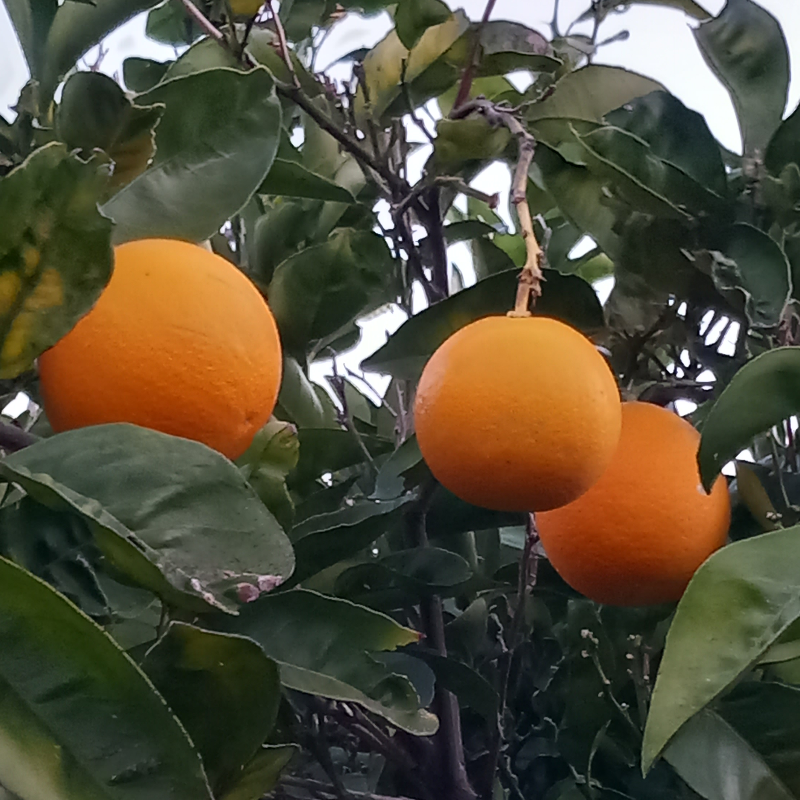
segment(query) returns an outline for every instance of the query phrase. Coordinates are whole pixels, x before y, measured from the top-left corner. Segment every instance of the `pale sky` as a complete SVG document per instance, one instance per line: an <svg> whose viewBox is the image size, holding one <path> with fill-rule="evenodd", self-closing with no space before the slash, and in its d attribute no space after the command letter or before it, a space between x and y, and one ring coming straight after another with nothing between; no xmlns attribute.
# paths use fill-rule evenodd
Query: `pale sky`
<svg viewBox="0 0 800 800"><path fill-rule="evenodd" d="M726 92L703 62L690 31L697 23L679 11L645 5L634 7L624 14L614 14L602 26L600 39L608 38L622 30L630 31L629 39L603 47L595 61L635 70L658 80L687 105L704 115L712 131L727 148L740 151L740 139L732 105ZM316 63L323 67L355 48L374 45L390 27L388 14L367 19L352 16L338 26L327 40ZM172 49L147 41L143 34L145 15L140 15L107 38L104 45L109 51L103 63L102 70L113 75L127 56L142 55L162 60L175 56ZM28 75L4 6L0 3L0 113L7 115ZM552 15L553 0L497 0L493 18L520 21L549 35L548 22ZM400 325L405 317L398 311L387 313L367 323L359 346L342 358L343 364L355 369L362 359L382 344L387 334ZM800 64L800 2L796 0L761 0L761 4L780 20L789 45L792 64ZM496 168L485 171L474 183L482 189L492 192L507 189L509 181L504 169ZM562 28L587 8L589 0L562 0L560 12ZM452 9L463 8L472 19L480 19L486 0L447 0ZM469 278L472 272L466 244L451 247L450 257ZM800 96L800 82L792 80L787 113L794 109ZM709 12L716 15L722 8L725 0L699 0ZM319 364L314 367L314 377L319 378L330 370L330 364ZM379 390L386 382L378 379L372 382ZM417 163L421 165L427 156L421 153ZM607 284L601 291L601 297L610 290Z"/></svg>

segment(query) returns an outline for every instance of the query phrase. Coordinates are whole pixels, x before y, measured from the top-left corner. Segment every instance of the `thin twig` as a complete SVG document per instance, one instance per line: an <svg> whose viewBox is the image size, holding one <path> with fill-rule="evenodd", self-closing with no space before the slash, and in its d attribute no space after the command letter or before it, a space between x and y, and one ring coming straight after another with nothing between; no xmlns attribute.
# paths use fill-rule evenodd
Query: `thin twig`
<svg viewBox="0 0 800 800"><path fill-rule="evenodd" d="M266 0L266 6L269 10L277 32L279 47L279 53L287 68L292 79L292 82L296 88L300 89L300 84L293 65L284 28L278 14L274 8L272 0Z"/></svg>
<svg viewBox="0 0 800 800"><path fill-rule="evenodd" d="M480 43L482 32L490 17L496 4L496 0L488 0L481 22L476 30L468 62L461 80L451 113L457 110L460 106L466 102L469 97L480 50Z"/></svg>

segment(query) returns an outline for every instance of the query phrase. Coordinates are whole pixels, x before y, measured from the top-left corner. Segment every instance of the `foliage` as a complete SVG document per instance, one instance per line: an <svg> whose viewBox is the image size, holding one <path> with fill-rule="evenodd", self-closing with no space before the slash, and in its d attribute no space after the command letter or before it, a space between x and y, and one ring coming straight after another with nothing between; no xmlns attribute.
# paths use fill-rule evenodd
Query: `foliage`
<svg viewBox="0 0 800 800"><path fill-rule="evenodd" d="M800 108L785 116L790 62L778 21L752 0L730 0L715 18L693 0L639 0L688 14L704 61L731 94L742 135L742 155L723 149L701 117L649 77L598 63L603 20L633 3L595 1L573 30L546 35L517 23L472 20L443 0L284 0L280 6L182 0L4 0L31 72L10 122L0 116L0 393L5 403L23 388L34 403L21 419L0 423L0 795L67 800L132 797L225 799L369 797L575 799L800 798L800 588L798 581L800 358ZM416 445L412 415L415 386L426 360L448 336L469 322L511 309L526 245L506 227L498 202L469 184L489 164L515 170L529 133L537 141L533 161L516 188L527 200L548 264L536 311L582 329L607 354L624 396L665 405L689 402L702 435L698 459L704 485L748 447L756 463L736 468L731 541L700 568L678 606L625 609L593 604L567 587L545 559L527 516L472 507L435 485ZM150 235L202 242L246 272L271 304L285 345L284 377L276 413L236 465L200 444L119 423L54 435L39 407L35 360L90 310L112 273L112 243ZM175 60L126 59L121 84L79 60L123 22L145 11L151 38L175 45ZM336 85L315 67L327 31L349 14L391 14L395 27L374 48L346 55L352 79ZM355 373L336 368L324 387L310 371L353 348L365 322L392 306L408 318ZM447 252L454 243L468 243L477 279L470 286ZM424 177L411 186L407 159L425 147ZM613 275L613 291L602 305L593 282ZM369 383L376 372L390 382L381 394Z"/></svg>

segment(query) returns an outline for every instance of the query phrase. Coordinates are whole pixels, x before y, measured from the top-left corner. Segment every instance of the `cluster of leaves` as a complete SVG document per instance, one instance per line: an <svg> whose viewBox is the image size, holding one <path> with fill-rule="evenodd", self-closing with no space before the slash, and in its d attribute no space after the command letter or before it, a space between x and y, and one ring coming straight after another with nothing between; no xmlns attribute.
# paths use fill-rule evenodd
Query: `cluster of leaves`
<svg viewBox="0 0 800 800"><path fill-rule="evenodd" d="M34 361L92 307L112 273L112 244L151 235L205 242L248 274L269 300L284 344L284 376L276 413L236 465L202 445L127 425L110 425L53 435L40 411L20 428L4 425L0 519L0 785L23 799L136 796L254 800L271 791L294 798L381 794L429 797L661 798L798 797L800 670L797 547L800 487L793 417L800 409L795 283L800 259L800 111L783 120L789 77L787 46L777 21L751 0L733 0L712 20L694 0L662 0L702 22L694 34L707 64L731 92L742 131L743 155L722 149L701 116L646 76L594 63L600 24L623 2L595 2L587 15L595 35L543 34L513 22L474 23L439 0L284 0L278 13L240 19L228 3L169 0L5 0L31 71L11 122L0 118L0 375L6 400L21 388L37 400ZM518 119L537 141L526 193L549 264L536 312L566 320L606 347L625 395L663 404L693 399L703 436L698 460L706 486L746 446L759 463L737 471L732 544L704 564L677 609L600 608L570 591L526 538L525 518L469 506L433 483L415 442L411 412L415 384L428 357L455 329L510 307L526 248L469 182L490 163L516 165L517 142L500 118ZM393 304L409 318L362 367L391 378L379 403L360 373L334 374L325 388L308 380L312 363L344 353L360 339L360 321ZM76 70L76 61L118 25L145 10L150 37L175 45L180 55L168 63L129 57L120 83L96 70ZM348 55L353 79L338 88L313 68L320 43L343 15L391 12L395 28L371 50ZM452 243L469 242L477 280L469 289L446 253ZM421 182L410 186L407 167L421 135L430 152ZM603 308L591 283L612 274L615 287ZM429 299L426 310L410 314L415 286ZM570 254L587 234L596 246L578 259ZM530 76L524 91L507 78L513 72ZM434 100L442 117L425 123Z"/></svg>

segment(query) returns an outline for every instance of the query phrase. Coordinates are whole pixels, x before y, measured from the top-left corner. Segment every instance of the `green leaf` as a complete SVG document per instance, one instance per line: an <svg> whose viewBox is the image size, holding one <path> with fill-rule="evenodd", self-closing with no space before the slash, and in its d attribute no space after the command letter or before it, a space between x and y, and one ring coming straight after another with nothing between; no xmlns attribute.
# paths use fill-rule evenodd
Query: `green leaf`
<svg viewBox="0 0 800 800"><path fill-rule="evenodd" d="M26 161L0 180L0 289L0 378L12 378L31 368L35 358L65 335L94 304L110 278L112 269L111 222L98 212L97 203L107 180L108 169L96 159L86 162L68 153L64 145L52 143L33 152Z"/></svg>
<svg viewBox="0 0 800 800"><path fill-rule="evenodd" d="M203 630L181 622L173 622L154 646L148 650L141 666L183 725L200 753L214 796L223 795L242 779L245 765L256 756L273 727L281 697L278 667L255 642L246 637Z"/></svg>
<svg viewBox="0 0 800 800"><path fill-rule="evenodd" d="M765 154L765 165L772 174L777 176L781 173L785 166L791 163L800 164L800 104L790 116L783 120L770 141Z"/></svg>
<svg viewBox="0 0 800 800"><path fill-rule="evenodd" d="M258 190L260 194L316 199L344 203L356 203L355 199L352 193L346 188L332 181L305 168L302 164L292 161L276 158L264 181Z"/></svg>
<svg viewBox="0 0 800 800"><path fill-rule="evenodd" d="M300 443L300 456L297 468L289 477L290 488L301 490L308 489L308 485L327 472L334 473L362 463L365 458L363 451L350 431L339 428L301 428L298 432ZM361 439L373 457L390 452L394 449L392 442L383 438L361 434Z"/></svg>
<svg viewBox="0 0 800 800"><path fill-rule="evenodd" d="M267 507L285 529L291 528L294 516L294 504L286 486L286 476L296 467L299 456L299 443L296 429L292 424L278 420L273 417L255 436L249 448L236 462L242 473Z"/></svg>
<svg viewBox="0 0 800 800"><path fill-rule="evenodd" d="M472 709L482 716L490 724L496 724L499 702L498 694L491 684L479 673L461 662L420 648L412 651L414 656L423 660L433 670L438 685L456 695L460 703Z"/></svg>
<svg viewBox="0 0 800 800"><path fill-rule="evenodd" d="M642 212L664 217L685 218L689 213L696 214L711 213L721 206L719 197L706 190L704 186L670 163L655 156L650 147L638 137L619 129L607 126L583 134L576 132L576 136L585 149L585 162L591 171L616 187L620 195L634 208Z"/></svg>
<svg viewBox="0 0 800 800"><path fill-rule="evenodd" d="M168 0L151 11L148 15L145 28L145 32L148 38L160 43L177 47L190 45L204 33L197 21L190 17L180 0ZM199 0L198 5L202 12L210 11L210 4L204 0Z"/></svg>
<svg viewBox="0 0 800 800"><path fill-rule="evenodd" d="M402 81L405 61L405 81L411 91L414 82L422 79L426 71L435 64L465 32L469 26L469 21L463 11L457 11L445 22L427 29L411 52L403 45L395 30L390 31L385 38L372 48L363 60L363 65L371 112L377 118L381 117L403 93ZM434 90L430 96L434 96L449 87L458 74L457 68L453 67L446 70L448 78L439 91ZM365 107L363 91L359 89L356 110L362 114ZM412 94L415 102L419 102L418 93Z"/></svg>
<svg viewBox="0 0 800 800"><path fill-rule="evenodd" d="M199 758L186 734L157 692L126 654L101 629L46 584L5 559L0 559L0 695L3 756L0 760L0 784L24 800L43 798L74 800L147 797L156 800L212 800Z"/></svg>
<svg viewBox="0 0 800 800"><path fill-rule="evenodd" d="M297 565L292 581L296 583L315 575L324 569L347 558L357 554L396 526L402 517L402 508L414 499L411 494L396 499L385 501L364 500L332 512L305 519L292 530L292 537Z"/></svg>
<svg viewBox="0 0 800 800"><path fill-rule="evenodd" d="M157 5L161 0L95 0L94 4L71 1L60 4L48 33L44 51L44 64L39 74L41 98L45 108L49 103L61 79L88 50L123 23L145 10Z"/></svg>
<svg viewBox="0 0 800 800"><path fill-rule="evenodd" d="M249 763L243 767L241 777L237 783L221 796L220 800L257 800L273 790L279 781L281 773L295 754L300 749L295 745L264 745Z"/></svg>
<svg viewBox="0 0 800 800"><path fill-rule="evenodd" d="M732 460L751 443L754 437L800 411L800 347L780 347L757 356L738 371L713 404L701 428L701 439L698 455L698 464L703 485L708 490L725 464Z"/></svg>
<svg viewBox="0 0 800 800"><path fill-rule="evenodd" d="M487 316L504 313L512 307L519 271L513 269L491 276L410 318L371 356L362 362L362 369L414 380L419 377L425 364L434 351L456 331L467 324ZM603 327L602 308L592 287L580 278L562 275L553 270L545 270L546 279L543 285L543 294L536 304L535 313L559 319L587 331Z"/></svg>
<svg viewBox="0 0 800 800"><path fill-rule="evenodd" d="M712 274L716 287L724 294L734 294L740 305L744 299L744 310L752 327L773 327L778 325L791 292L791 270L787 257L778 244L768 235L755 227L742 223L738 223L732 227L720 252L712 252Z"/></svg>
<svg viewBox="0 0 800 800"><path fill-rule="evenodd" d="M238 470L223 456L199 443L126 424L110 424L75 430L51 437L10 456L0 463L0 474L22 485L35 499L51 507L66 505L88 519L95 533L96 541L111 565L134 582L162 596L172 586L170 602L207 609L207 603L229 608L234 605L222 594L235 580L257 582L259 576L289 577L293 567L291 546L283 531Z"/></svg>
<svg viewBox="0 0 800 800"><path fill-rule="evenodd" d="M468 163L475 161L490 161L500 157L510 142L511 135L507 127L495 127L482 115L473 115L467 118L454 120L443 118L436 123L436 135L431 164L438 173L455 174Z"/></svg>
<svg viewBox="0 0 800 800"><path fill-rule="evenodd" d="M723 198L727 193L727 178L719 144L712 135L704 118L701 114L688 108L676 97L665 91L655 91L641 97L633 99L604 117L610 125L623 129L645 141L657 157L679 168L710 191Z"/></svg>
<svg viewBox="0 0 800 800"><path fill-rule="evenodd" d="M553 72L562 66L561 60L553 57L551 45L542 34L520 23L503 20L490 20L484 26L476 26L480 32L480 59L475 72L476 78L503 75L519 70L527 70L533 72Z"/></svg>
<svg viewBox="0 0 800 800"><path fill-rule="evenodd" d="M384 615L344 600L336 599L305 590L296 590L267 594L243 607L238 617L229 617L219 621L225 630L246 635L258 642L267 654L279 664L282 683L291 689L347 702L356 702L401 729L419 735L430 735L436 731L437 719L419 707L418 697L407 679L392 673L372 657L371 653L387 651L418 641L419 635Z"/></svg>
<svg viewBox="0 0 800 800"><path fill-rule="evenodd" d="M259 68L247 73L222 68L192 74L162 83L136 99L143 105L163 103L166 109L156 131L156 155L153 165L103 206L103 211L117 222L114 234L117 243L139 238L160 236L198 241L208 238L229 218L242 208L264 179L274 159L280 135L281 111L271 76L265 69Z"/></svg>
<svg viewBox="0 0 800 800"><path fill-rule="evenodd" d="M107 618L111 612L110 606L96 573L101 554L96 546L86 521L76 514L54 511L25 496L17 503L5 506L0 511L0 554L47 582L87 614L96 618Z"/></svg>
<svg viewBox="0 0 800 800"><path fill-rule="evenodd" d="M387 289L391 279L393 264L392 256L383 238L372 232L341 228L324 243L309 247L290 257L276 268L267 292L271 309L277 322L284 348L291 353L304 354L309 343L332 335L363 314L387 302Z"/></svg>
<svg viewBox="0 0 800 800"><path fill-rule="evenodd" d="M135 56L125 59L122 65L122 73L125 86L131 91L139 93L145 92L157 85L163 78L171 62L162 62L140 57Z"/></svg>
<svg viewBox="0 0 800 800"><path fill-rule="evenodd" d="M241 69L240 63L229 49L220 46L219 42L209 37L205 37L192 44L177 60L170 64L162 80L166 81L185 76L202 71L220 68ZM167 5L154 10L151 15L159 11ZM176 5L185 13L180 2Z"/></svg>
<svg viewBox="0 0 800 800"><path fill-rule="evenodd" d="M339 428L338 411L323 388L311 382L296 359L286 356L283 363L283 375L275 414L282 418L287 418L300 428Z"/></svg>
<svg viewBox="0 0 800 800"><path fill-rule="evenodd" d="M689 786L706 800L727 800L730 796L740 800L792 800L796 795L790 792L750 743L718 713L710 709L704 709L684 725L664 753L664 757ZM751 721L751 725L761 719L762 709L755 709L756 715Z"/></svg>
<svg viewBox="0 0 800 800"><path fill-rule="evenodd" d="M642 765L646 772L682 725L703 709L753 666L770 646L800 615L800 554L797 545L800 526L765 534L729 545L711 556L695 574L679 604L669 631L653 694L642 746ZM762 388L762 401L770 395Z"/></svg>
<svg viewBox="0 0 800 800"><path fill-rule="evenodd" d="M384 591L398 586L415 599L436 593L442 596L452 596L452 591L468 582L474 576L469 564L461 555L434 546L393 552L381 558L368 561L345 570L336 580L336 594L354 599L361 595L367 599L371 590Z"/></svg>
<svg viewBox="0 0 800 800"><path fill-rule="evenodd" d="M56 130L58 137L71 149L80 149L87 158L95 148L103 150L115 163L110 185L116 190L131 181L146 169L156 150L154 131L165 109L161 105L139 106L133 103L114 80L99 72L77 72L67 80L56 115Z"/></svg>
<svg viewBox="0 0 800 800"><path fill-rule="evenodd" d="M719 16L702 24L694 30L694 35L704 59L729 92L735 108L742 137L745 155L763 154L771 138L781 123L787 99L789 82L789 58L787 44L779 23L766 9L750 0L728 0Z"/></svg>
<svg viewBox="0 0 800 800"><path fill-rule="evenodd" d="M555 200L562 214L576 227L591 236L605 253L614 261L619 257L621 243L617 227L617 215L608 200L604 181L585 167L571 163L555 150L540 141L536 149L535 163L540 170L547 189Z"/></svg>
<svg viewBox="0 0 800 800"><path fill-rule="evenodd" d="M497 99L502 95L515 91L513 84L504 76L492 76L481 78L475 78L471 84L468 99L473 99L479 95L483 96L488 100L492 101ZM438 97L437 102L443 117L449 116L460 88L458 83L454 83L452 87Z"/></svg>
<svg viewBox="0 0 800 800"><path fill-rule="evenodd" d="M44 48L48 33L58 8L58 0L4 0L4 4L14 28L30 72L33 77L38 77L41 73Z"/></svg>
<svg viewBox="0 0 800 800"><path fill-rule="evenodd" d="M606 114L636 99L655 91L666 91L659 82L622 68L599 65L589 65L573 72L568 73L558 82L552 95L546 99L530 106L526 114L528 120L533 121L545 118L569 118L599 123Z"/></svg>
<svg viewBox="0 0 800 800"><path fill-rule="evenodd" d="M399 0L394 18L396 34L401 42L409 51L415 46L428 28L444 23L450 18L451 12L447 5L441 0Z"/></svg>

